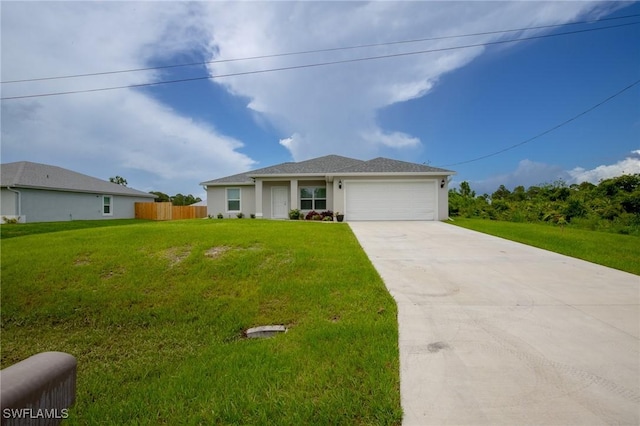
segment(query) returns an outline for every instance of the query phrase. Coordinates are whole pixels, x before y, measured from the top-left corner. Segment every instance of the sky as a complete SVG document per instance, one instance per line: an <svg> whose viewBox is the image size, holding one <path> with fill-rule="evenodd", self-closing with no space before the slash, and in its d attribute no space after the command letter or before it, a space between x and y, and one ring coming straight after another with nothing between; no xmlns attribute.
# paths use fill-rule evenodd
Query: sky
<svg viewBox="0 0 640 426"><path fill-rule="evenodd" d="M563 181L569 184L640 172L640 7L640 3L604 2L473 1L275 2L62 2L0 2L1 43L1 162L30 161L59 166L105 180L119 174L134 189L206 196L200 182L276 164L334 154L366 160L380 156L455 170L452 186L467 180L478 194L494 192L500 184L510 188ZM33 96L71 91L65 95Z"/></svg>

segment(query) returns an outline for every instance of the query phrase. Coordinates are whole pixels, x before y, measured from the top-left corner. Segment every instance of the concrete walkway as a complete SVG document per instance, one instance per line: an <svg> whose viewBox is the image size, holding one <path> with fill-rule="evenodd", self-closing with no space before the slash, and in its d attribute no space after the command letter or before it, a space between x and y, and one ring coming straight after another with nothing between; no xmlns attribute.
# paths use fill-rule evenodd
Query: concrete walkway
<svg viewBox="0 0 640 426"><path fill-rule="evenodd" d="M638 425L640 421L640 277L568 257L438 222L354 222L350 226L397 302L399 311L401 396L405 425L584 425L615 424Z"/></svg>

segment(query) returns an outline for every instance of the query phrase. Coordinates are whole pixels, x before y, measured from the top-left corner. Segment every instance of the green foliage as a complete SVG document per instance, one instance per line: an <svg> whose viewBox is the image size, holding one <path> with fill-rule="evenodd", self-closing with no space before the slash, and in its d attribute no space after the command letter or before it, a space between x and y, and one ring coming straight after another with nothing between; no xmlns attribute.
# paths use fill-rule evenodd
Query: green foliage
<svg viewBox="0 0 640 426"><path fill-rule="evenodd" d="M553 183L526 188L519 186L510 191L502 184L492 195L476 196L468 182L461 182L460 190L454 189L449 190L449 213L451 217L480 218L516 222L545 222L561 226L568 226L635 235L640 235L640 174L631 174L603 180L597 185L585 182L568 186L564 181L560 180Z"/></svg>
<svg viewBox="0 0 640 426"><path fill-rule="evenodd" d="M185 195L179 193L174 196L170 196L167 194L157 191L151 191L150 194L156 195L155 202L172 202L172 205L177 206L186 206L194 204L198 202L202 201L200 197L196 197L191 194Z"/></svg>
<svg viewBox="0 0 640 426"><path fill-rule="evenodd" d="M171 197L168 195L164 193L157 191L150 191L151 194L156 195L156 198L153 200L156 202L169 202L171 201Z"/></svg>
<svg viewBox="0 0 640 426"><path fill-rule="evenodd" d="M244 218L244 214L241 212L240 212L236 214L236 216L239 220L240 219Z"/></svg>
<svg viewBox="0 0 640 426"><path fill-rule="evenodd" d="M291 220L297 220L301 218L301 216L303 216L299 209L293 209L291 210L290 210L288 215Z"/></svg>
<svg viewBox="0 0 640 426"><path fill-rule="evenodd" d="M128 183L126 179L120 176L116 176L114 177L110 177L109 180L111 182L119 185L126 186L127 186Z"/></svg>
<svg viewBox="0 0 640 426"><path fill-rule="evenodd" d="M179 193L172 197L171 196L171 201L174 206L186 206L194 204L200 201L202 201L200 197L194 197L193 195L189 194L185 196L185 195Z"/></svg>

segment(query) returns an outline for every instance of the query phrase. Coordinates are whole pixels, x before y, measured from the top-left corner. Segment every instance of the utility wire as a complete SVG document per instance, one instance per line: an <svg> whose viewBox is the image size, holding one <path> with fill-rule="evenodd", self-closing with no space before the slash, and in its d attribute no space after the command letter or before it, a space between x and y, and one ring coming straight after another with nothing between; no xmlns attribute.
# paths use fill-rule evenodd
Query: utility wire
<svg viewBox="0 0 640 426"><path fill-rule="evenodd" d="M640 80L637 80L619 91L593 106L570 118L530 138L500 150L472 159L443 165L439 167L448 167L471 163L501 154L533 141L558 129L574 121L610 101L639 84L640 84Z"/></svg>
<svg viewBox="0 0 640 426"><path fill-rule="evenodd" d="M635 14L616 17L612 17L586 21L579 21L560 24L545 25L504 30L499 30L466 34L414 39L379 43L319 49L257 56L197 62L160 66L112 71L48 77L3 81L0 84L5 84L64 79L115 74L155 70L196 66L202 66L210 64L245 61L251 60L273 58L307 54L359 49L366 48L432 41L468 37L533 30L552 28L563 26L587 24L600 22L638 17L640 14Z"/></svg>
<svg viewBox="0 0 640 426"><path fill-rule="evenodd" d="M383 59L402 57L431 53L478 47L482 47L531 40L583 33L627 26L640 24L640 22L632 22L628 23L596 28L571 31L562 33L539 35L505 40L442 48L392 54L324 62L290 66L267 69L206 76L128 85L58 92L54 92L28 95L4 97L0 98L0 100L13 100L31 98L44 97L96 92L123 89L128 89L196 81L257 74L299 69L310 68Z"/></svg>

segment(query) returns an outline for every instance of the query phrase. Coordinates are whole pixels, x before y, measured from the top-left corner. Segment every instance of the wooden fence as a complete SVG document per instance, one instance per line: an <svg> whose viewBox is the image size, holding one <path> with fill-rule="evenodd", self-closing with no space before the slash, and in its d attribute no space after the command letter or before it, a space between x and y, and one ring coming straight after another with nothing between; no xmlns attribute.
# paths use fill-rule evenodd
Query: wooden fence
<svg viewBox="0 0 640 426"><path fill-rule="evenodd" d="M203 218L207 216L207 206L173 206L171 202L150 202L148 203L135 203L135 218L139 219L162 220L173 220L188 219Z"/></svg>

